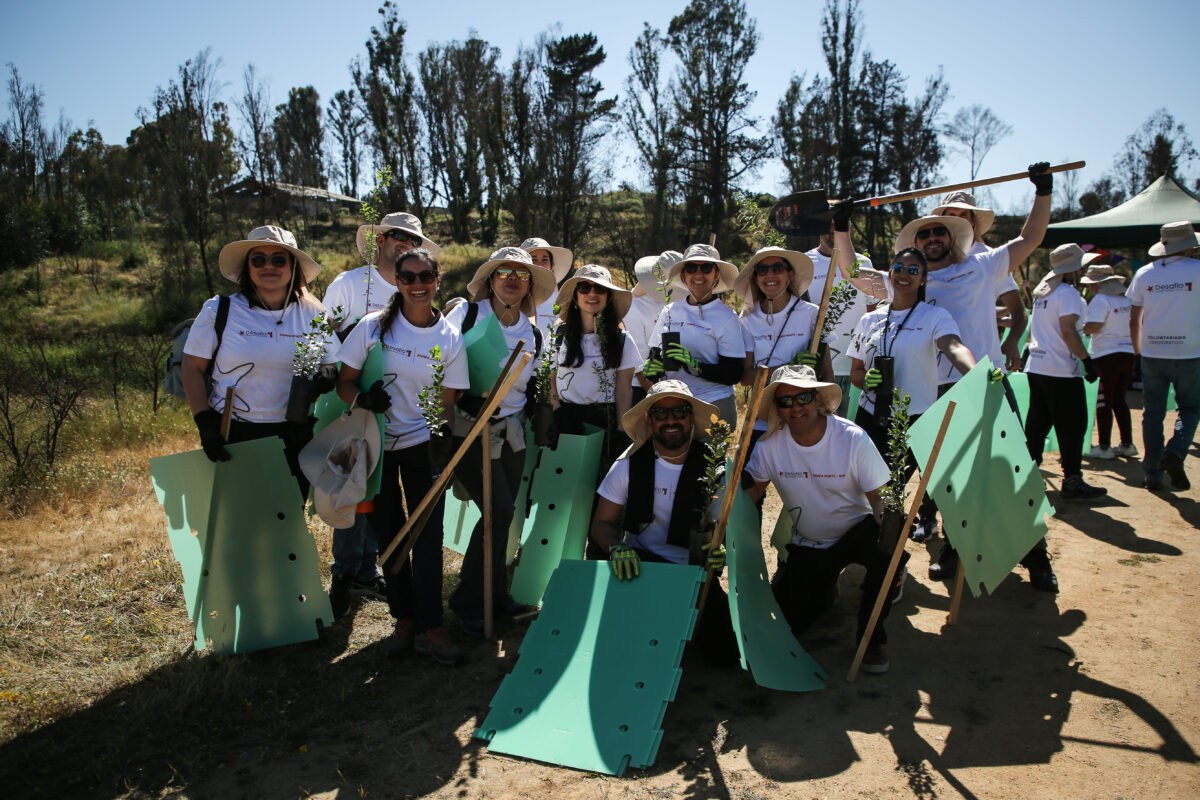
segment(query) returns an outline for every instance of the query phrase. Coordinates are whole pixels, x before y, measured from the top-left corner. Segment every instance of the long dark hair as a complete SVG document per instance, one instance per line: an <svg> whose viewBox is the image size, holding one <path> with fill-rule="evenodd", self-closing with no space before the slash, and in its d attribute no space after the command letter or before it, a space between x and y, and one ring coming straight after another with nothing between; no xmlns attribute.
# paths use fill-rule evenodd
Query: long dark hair
<svg viewBox="0 0 1200 800"><path fill-rule="evenodd" d="M436 257L427 248L413 248L403 253L396 259L394 271L397 284L397 290L391 297L381 315L379 322L381 339L389 331L398 314L402 312L403 302L403 294L398 288L401 265L409 259L418 258L431 267L434 272L440 274L440 266Z"/></svg>
<svg viewBox="0 0 1200 800"><path fill-rule="evenodd" d="M921 251L915 247L910 246L896 253L893 257L892 263L898 263L901 257L911 255L915 257L920 263L922 270L922 278L927 278L928 266L927 259ZM919 286L917 294L917 302L924 302L926 298L926 286L924 280Z"/></svg>
<svg viewBox="0 0 1200 800"><path fill-rule="evenodd" d="M600 342L603 365L608 369L617 369L620 365L623 348L622 333L610 292L608 304L602 312L596 316L597 333ZM562 337L566 344L566 352L560 365L571 367L583 366L582 338L583 334L582 314L575 300L573 291L571 298L568 302L566 319L562 327Z"/></svg>
<svg viewBox="0 0 1200 800"><path fill-rule="evenodd" d="M300 302L307 293L307 285L297 257L288 250L292 273L291 283L292 289L285 299L284 306L293 302ZM246 299L250 307L266 308L260 299L250 276L251 270L249 262L250 256L248 252L243 268L238 278L239 291Z"/></svg>

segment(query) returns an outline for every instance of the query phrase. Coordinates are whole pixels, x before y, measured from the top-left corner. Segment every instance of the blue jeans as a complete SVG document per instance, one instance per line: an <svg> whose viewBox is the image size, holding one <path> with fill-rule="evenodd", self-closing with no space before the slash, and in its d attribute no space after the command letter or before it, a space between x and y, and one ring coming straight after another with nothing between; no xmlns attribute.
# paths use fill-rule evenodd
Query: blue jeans
<svg viewBox="0 0 1200 800"><path fill-rule="evenodd" d="M1174 385L1177 408L1173 437L1166 443L1165 449L1179 457L1181 461L1185 459L1200 420L1200 358L1182 359L1142 358L1143 406L1142 431L1144 447L1143 468L1147 476L1161 475L1160 461L1164 450L1163 424L1165 417L1169 385Z"/></svg>
<svg viewBox="0 0 1200 800"><path fill-rule="evenodd" d="M370 529L367 515L356 513L353 525L348 528L333 529L331 550L333 558L331 569L331 575L348 575L367 583L382 574L376 563L378 552L376 540Z"/></svg>

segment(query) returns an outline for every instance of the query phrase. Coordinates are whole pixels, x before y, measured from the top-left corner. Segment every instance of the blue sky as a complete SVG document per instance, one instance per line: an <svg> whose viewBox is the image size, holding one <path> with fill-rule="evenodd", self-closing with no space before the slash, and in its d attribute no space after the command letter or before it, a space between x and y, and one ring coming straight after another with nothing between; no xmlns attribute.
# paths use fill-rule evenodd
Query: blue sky
<svg viewBox="0 0 1200 800"><path fill-rule="evenodd" d="M1080 182L1086 185L1107 170L1124 141L1156 108L1165 107L1200 140L1200 106L1194 86L1200 54L1191 43L1200 20L1200 3L1166 0L1130 4L1107 0L1010 0L997 4L955 3L942 6L863 0L864 45L878 59L892 59L909 78L912 91L941 65L950 86L949 113L976 102L988 106L1014 130L985 160L983 174L1015 172L1034 160L1087 160ZM1 0L0 63L14 63L25 80L45 90L47 119L53 125L61 109L76 127L95 126L108 142L123 142L154 91L174 78L179 65L207 46L222 65L218 73L228 102L239 96L244 65L253 62L270 84L272 103L282 102L292 86L314 85L324 102L337 90L351 86L347 65L364 47L380 3L355 0L336 4L311 0L181 3L176 0L113 0L103 3L67 0L50 13L32 3ZM620 93L628 69L625 56L645 21L663 29L686 2L652 3L613 0L595 4L537 0L398 3L412 57L429 43L465 39L473 32L500 48L504 61L555 24L561 33L594 32L609 55L598 74L608 93ZM764 131L791 74L821 71L819 25L823 3L818 0L747 0L748 11L757 21L762 40L747 77L758 94L755 110ZM1024 210L1033 195L1027 183L996 189L994 199L1001 210ZM752 188L778 193L788 190L778 164L764 168ZM950 157L942 166L947 182L968 178L966 159ZM612 156L619 178L636 181L637 173L622 150ZM1191 165L1190 175L1200 174L1200 164Z"/></svg>

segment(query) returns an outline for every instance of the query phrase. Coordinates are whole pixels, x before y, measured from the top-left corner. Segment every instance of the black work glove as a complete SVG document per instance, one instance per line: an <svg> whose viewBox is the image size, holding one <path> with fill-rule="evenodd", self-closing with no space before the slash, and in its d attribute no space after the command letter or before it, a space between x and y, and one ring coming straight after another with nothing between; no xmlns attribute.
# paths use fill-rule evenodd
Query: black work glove
<svg viewBox="0 0 1200 800"><path fill-rule="evenodd" d="M386 412L391 405L391 400L387 393L382 386L382 380L376 380L366 392L360 392L356 397L355 406L376 413Z"/></svg>
<svg viewBox="0 0 1200 800"><path fill-rule="evenodd" d="M1089 357L1082 360L1085 380L1090 383L1095 382L1099 377L1092 358Z"/></svg>
<svg viewBox="0 0 1200 800"><path fill-rule="evenodd" d="M842 232L848 232L851 218L853 211L853 202L847 200L839 203L832 208L833 214L833 227L835 231Z"/></svg>
<svg viewBox="0 0 1200 800"><path fill-rule="evenodd" d="M207 408L193 416L199 433L202 448L207 458L214 463L230 461L231 457L224 445L220 430L221 426L221 415L211 408Z"/></svg>
<svg viewBox="0 0 1200 800"><path fill-rule="evenodd" d="M334 389L337 382L338 370L335 365L322 365L314 377L312 387L312 401Z"/></svg>
<svg viewBox="0 0 1200 800"><path fill-rule="evenodd" d="M475 396L464 393L459 396L456 406L468 415L474 418L478 417L484 406L486 401L482 396Z"/></svg>
<svg viewBox="0 0 1200 800"><path fill-rule="evenodd" d="M1037 196L1048 196L1052 194L1053 184L1053 175L1047 172L1050 166L1049 162L1036 162L1029 165L1029 178L1035 187Z"/></svg>
<svg viewBox="0 0 1200 800"><path fill-rule="evenodd" d="M432 471L436 474L442 472L453 456L457 443L450 431L443 431L430 437L430 459Z"/></svg>

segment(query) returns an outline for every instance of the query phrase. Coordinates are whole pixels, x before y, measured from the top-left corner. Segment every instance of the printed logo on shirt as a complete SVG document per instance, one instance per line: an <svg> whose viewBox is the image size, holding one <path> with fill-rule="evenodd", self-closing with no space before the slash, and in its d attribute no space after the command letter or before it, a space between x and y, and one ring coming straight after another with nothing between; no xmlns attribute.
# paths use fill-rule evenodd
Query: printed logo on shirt
<svg viewBox="0 0 1200 800"><path fill-rule="evenodd" d="M274 338L274 332L270 331L255 331L243 329L239 331L239 335L247 337L268 338Z"/></svg>
<svg viewBox="0 0 1200 800"><path fill-rule="evenodd" d="M383 344L384 351L393 352L410 359L412 355L412 350L391 345Z"/></svg>
<svg viewBox="0 0 1200 800"><path fill-rule="evenodd" d="M792 479L801 478L807 479L809 476L809 471L798 471L794 472L788 471L780 471L779 474L780 477Z"/></svg>
<svg viewBox="0 0 1200 800"><path fill-rule="evenodd" d="M661 487L655 486L653 491L657 494L661 494L664 496L669 496L669 487Z"/></svg>
<svg viewBox="0 0 1200 800"><path fill-rule="evenodd" d="M299 339L304 338L304 334L289 333L285 332L280 332L279 335L281 339L284 338Z"/></svg>
<svg viewBox="0 0 1200 800"><path fill-rule="evenodd" d="M971 276L974 274L974 270L970 270L961 273L955 276L949 278L944 281L946 283L951 283Z"/></svg>
<svg viewBox="0 0 1200 800"><path fill-rule="evenodd" d="M1152 285L1148 286L1146 290L1148 293L1153 292L1163 293L1164 292L1179 292L1183 291L1188 292L1192 292L1192 282L1177 282L1175 283Z"/></svg>

